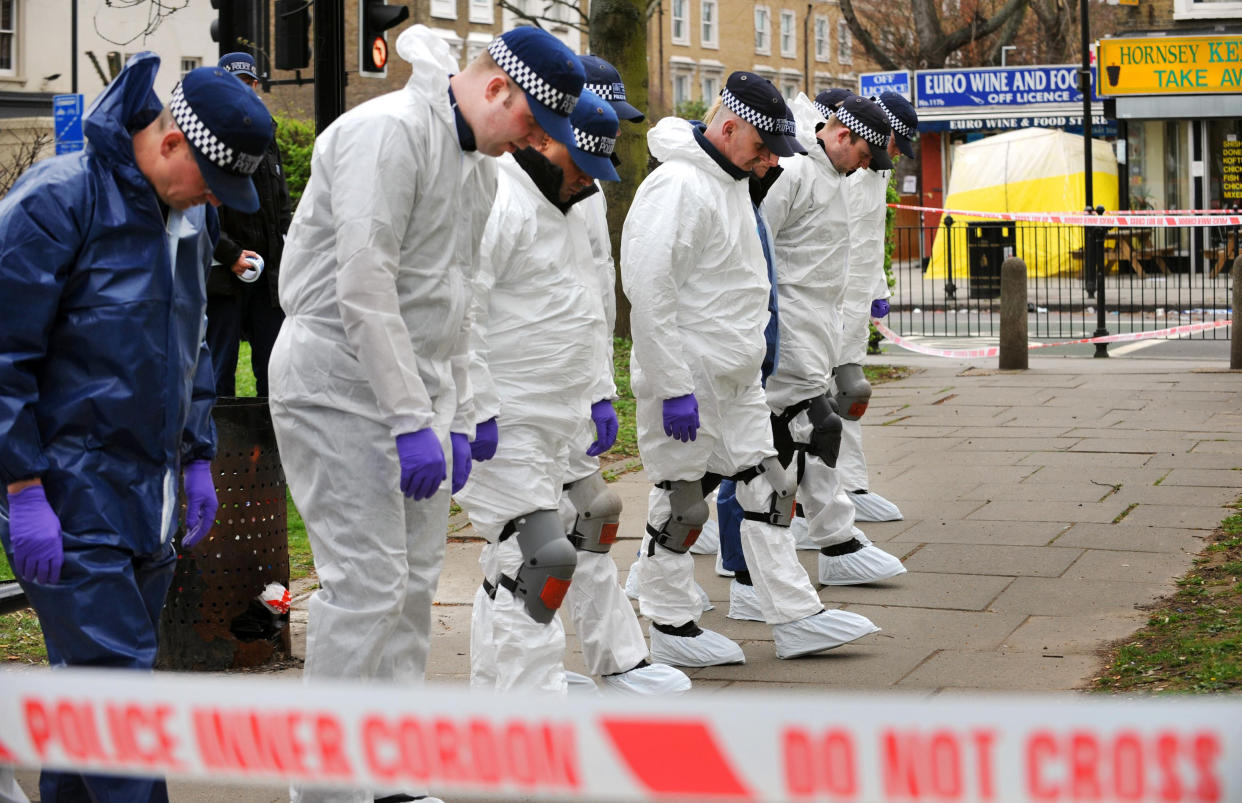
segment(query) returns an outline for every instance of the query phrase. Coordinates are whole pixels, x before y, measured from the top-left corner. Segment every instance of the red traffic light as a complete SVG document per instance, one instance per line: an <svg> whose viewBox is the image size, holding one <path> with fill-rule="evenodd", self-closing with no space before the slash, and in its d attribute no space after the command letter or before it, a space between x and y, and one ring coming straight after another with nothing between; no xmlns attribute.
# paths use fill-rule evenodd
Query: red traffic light
<svg viewBox="0 0 1242 803"><path fill-rule="evenodd" d="M376 36L371 45L370 55L373 69L378 71L384 69L388 58L388 47L384 36Z"/></svg>

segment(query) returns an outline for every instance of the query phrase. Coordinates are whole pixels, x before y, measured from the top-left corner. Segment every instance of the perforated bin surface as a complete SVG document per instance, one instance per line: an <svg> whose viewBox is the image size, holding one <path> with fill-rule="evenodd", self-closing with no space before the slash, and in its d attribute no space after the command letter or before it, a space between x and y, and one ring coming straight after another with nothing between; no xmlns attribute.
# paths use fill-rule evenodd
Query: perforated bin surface
<svg viewBox="0 0 1242 803"><path fill-rule="evenodd" d="M181 549L182 530L175 535L179 559L161 619L158 666L165 669L214 670L259 666L289 655L290 644L286 613L283 627L269 638L238 639L231 630L235 619L246 614L252 603L269 583L277 581L288 588L289 576L285 480L265 398L218 398L213 414L218 436L218 453L212 463L219 506L214 526L206 538L190 550Z"/></svg>

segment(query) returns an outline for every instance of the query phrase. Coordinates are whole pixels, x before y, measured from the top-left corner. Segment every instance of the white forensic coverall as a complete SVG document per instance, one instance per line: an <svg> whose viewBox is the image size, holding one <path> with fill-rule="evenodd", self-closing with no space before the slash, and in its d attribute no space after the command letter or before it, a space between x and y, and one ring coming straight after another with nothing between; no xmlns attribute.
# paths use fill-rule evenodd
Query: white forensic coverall
<svg viewBox="0 0 1242 803"><path fill-rule="evenodd" d="M870 334L870 313L872 300L891 297L883 267L885 225L887 210L887 188L891 171L856 170L846 179L850 226L849 272L842 313L843 333L838 364L861 363L865 357ZM850 492L869 488L867 465L862 449L861 420L844 420L841 448L836 468L844 490Z"/></svg>
<svg viewBox="0 0 1242 803"><path fill-rule="evenodd" d="M564 601L580 641L586 666L590 674L604 675L627 671L648 658L648 648L632 605L619 586L617 568L612 554L579 550L573 580ZM585 199L579 204L586 218L592 255L589 265L583 260L576 263L589 268L604 322L595 332L607 358L588 403L617 398L613 377L613 334L616 315L615 290L615 270L606 215L606 203L602 190ZM581 416L577 433L572 440L564 480L566 484L586 478L600 470L599 458L587 454L586 450L598 437L588 406ZM565 493L561 501L562 522L568 532L578 513Z"/></svg>
<svg viewBox="0 0 1242 803"><path fill-rule="evenodd" d="M449 501L448 483L430 499L416 501L401 495L395 435L432 427L440 438L451 478L450 430L473 436L468 357L470 282L478 239L495 191L495 162L460 147L448 94L448 76L457 66L445 43L423 26L412 26L398 37L398 53L413 65L413 76L404 88L366 102L337 119L315 142L311 177L286 238L279 297L286 316L270 360L270 407L289 488L306 524L321 588L310 600L305 679L343 678L409 684L423 681L430 634L430 612L443 560ZM293 800L371 801L372 790L293 790Z"/></svg>
<svg viewBox="0 0 1242 803"><path fill-rule="evenodd" d="M514 577L523 563L516 536L496 543L506 523L535 510L558 511L570 453L590 446L574 439L578 423L595 398L608 356L597 331L605 324L592 267L586 219L580 202L564 213L549 201L512 155L501 157L498 192L482 241L480 265L475 280L472 375L475 379L479 420L497 417L499 440L495 458L476 464L465 487L457 496L478 534L487 539L480 561L486 581L497 586L500 574ZM527 614L524 602L501 585L492 600L481 587L476 595L472 617L471 684L503 691L517 688L565 692L564 630L559 617L540 625ZM490 384L484 378L483 367L490 373Z"/></svg>
<svg viewBox="0 0 1242 803"><path fill-rule="evenodd" d="M665 117L648 134L649 150L662 164L647 177L637 191L622 231L622 280L631 305L632 340L631 379L636 400L639 447L646 472L653 483L700 479L708 472L729 476L775 455L760 376L770 288L746 178L728 175L696 141L689 121ZM824 608L797 558L789 529L747 520L742 523L742 544L767 623L787 623L820 613ZM650 535L646 535L638 564L641 612L658 624L674 626L699 619L703 608L693 580L693 558L657 546L648 557ZM696 440L682 443L664 434L662 400L694 392L701 418ZM746 511L766 510L775 491L763 474L737 485L738 500ZM659 530L670 516L670 491L655 487L650 494L648 524Z"/></svg>
<svg viewBox="0 0 1242 803"><path fill-rule="evenodd" d="M763 211L772 233L778 286L780 357L777 368L766 384L767 401L776 415L798 402L826 394L842 347L842 306L846 286L850 241L845 177L836 170L815 137L815 126L826 120L803 93L792 104L797 124L797 137L808 153L780 159L784 171L764 199ZM808 454L797 494L808 521L811 540L823 547L843 543L853 537L854 506L845 493L836 470ZM806 443L811 428L805 411L790 422L795 441Z"/></svg>

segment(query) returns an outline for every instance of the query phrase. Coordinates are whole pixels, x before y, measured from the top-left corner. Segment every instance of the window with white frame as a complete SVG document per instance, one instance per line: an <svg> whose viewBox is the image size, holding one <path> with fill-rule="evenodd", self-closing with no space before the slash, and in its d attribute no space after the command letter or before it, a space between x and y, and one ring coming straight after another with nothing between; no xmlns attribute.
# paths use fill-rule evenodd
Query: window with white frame
<svg viewBox="0 0 1242 803"><path fill-rule="evenodd" d="M443 19L457 19L457 4L456 0L430 0L430 13L432 17Z"/></svg>
<svg viewBox="0 0 1242 803"><path fill-rule="evenodd" d="M691 100L691 74L683 72L679 72L672 75L673 89L673 98L674 108L687 101Z"/></svg>
<svg viewBox="0 0 1242 803"><path fill-rule="evenodd" d="M830 57L830 31L828 18L823 16L816 16L814 19L814 35L815 59L818 61L828 61Z"/></svg>
<svg viewBox="0 0 1242 803"><path fill-rule="evenodd" d="M782 10L780 14L780 40L781 56L790 58L796 57L796 17L795 12L788 10Z"/></svg>
<svg viewBox="0 0 1242 803"><path fill-rule="evenodd" d="M469 5L469 20L474 23L491 24L494 22L494 16L492 0L470 0Z"/></svg>
<svg viewBox="0 0 1242 803"><path fill-rule="evenodd" d="M17 62L17 43L16 39L17 27L17 0L0 0L0 75L15 75Z"/></svg>
<svg viewBox="0 0 1242 803"><path fill-rule="evenodd" d="M1173 7L1173 16L1174 20L1229 19L1242 17L1242 3L1237 0L1174 0Z"/></svg>
<svg viewBox="0 0 1242 803"><path fill-rule="evenodd" d="M701 0L701 47L718 48L718 26L717 22L718 12L718 5L717 0Z"/></svg>
<svg viewBox="0 0 1242 803"><path fill-rule="evenodd" d="M690 45L688 18L689 0L672 0L672 42L675 44Z"/></svg>
<svg viewBox="0 0 1242 803"><path fill-rule="evenodd" d="M188 73L202 65L202 61L201 57L185 57L183 56L180 61L180 73L183 77Z"/></svg>
<svg viewBox="0 0 1242 803"><path fill-rule="evenodd" d="M852 34L847 23L843 20L838 22L838 63L847 64L852 61Z"/></svg>
<svg viewBox="0 0 1242 803"><path fill-rule="evenodd" d="M721 86L721 81L722 73L711 73L703 72L701 79L702 101L710 107L719 93Z"/></svg>
<svg viewBox="0 0 1242 803"><path fill-rule="evenodd" d="M754 10L755 48L756 53L763 54L770 54L771 46L771 35L770 10L765 6L756 6Z"/></svg>

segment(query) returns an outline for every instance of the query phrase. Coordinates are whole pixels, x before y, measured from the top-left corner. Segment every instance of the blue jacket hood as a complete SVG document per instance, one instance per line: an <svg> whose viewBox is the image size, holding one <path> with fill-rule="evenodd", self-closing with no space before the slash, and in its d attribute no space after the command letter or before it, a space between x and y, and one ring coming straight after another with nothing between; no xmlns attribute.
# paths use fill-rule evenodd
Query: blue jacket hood
<svg viewBox="0 0 1242 803"><path fill-rule="evenodd" d="M160 64L160 58L150 51L135 55L126 67L95 101L87 112L83 122L84 135L98 156L110 162L134 163L132 134L154 121L164 107L152 89Z"/></svg>

